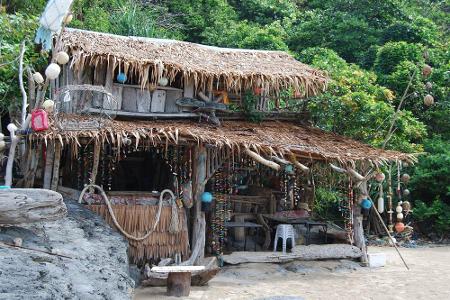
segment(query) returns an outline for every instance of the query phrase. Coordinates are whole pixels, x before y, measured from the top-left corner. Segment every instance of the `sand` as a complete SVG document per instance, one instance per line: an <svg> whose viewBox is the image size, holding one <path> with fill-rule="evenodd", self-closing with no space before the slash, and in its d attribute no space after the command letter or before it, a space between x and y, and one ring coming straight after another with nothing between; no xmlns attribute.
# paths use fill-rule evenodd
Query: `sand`
<svg viewBox="0 0 450 300"><path fill-rule="evenodd" d="M191 293L188 299L261 299L278 296L296 296L296 299L396 299L450 299L450 246L428 248L400 249L410 267L409 271L404 267L394 248L382 247L369 247L369 253L384 252L387 256L387 266L380 268L360 268L348 261L322 262L298 262L294 265L258 264L248 264L224 268L206 287L192 287ZM154 299L182 299L163 296L166 288L142 288L136 290L135 300Z"/></svg>

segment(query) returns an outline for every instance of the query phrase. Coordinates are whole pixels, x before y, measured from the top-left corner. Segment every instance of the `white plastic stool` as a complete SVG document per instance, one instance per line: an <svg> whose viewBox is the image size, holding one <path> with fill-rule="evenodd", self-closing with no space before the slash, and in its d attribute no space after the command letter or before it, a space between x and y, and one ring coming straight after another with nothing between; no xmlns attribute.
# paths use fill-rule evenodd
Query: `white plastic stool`
<svg viewBox="0 0 450 300"><path fill-rule="evenodd" d="M283 243L282 249L283 253L286 253L286 247L287 239L291 238L292 244L292 248L296 247L295 246L295 235L294 228L292 225L288 224L281 224L277 226L274 243L274 252L276 251L277 247L278 239L282 237Z"/></svg>

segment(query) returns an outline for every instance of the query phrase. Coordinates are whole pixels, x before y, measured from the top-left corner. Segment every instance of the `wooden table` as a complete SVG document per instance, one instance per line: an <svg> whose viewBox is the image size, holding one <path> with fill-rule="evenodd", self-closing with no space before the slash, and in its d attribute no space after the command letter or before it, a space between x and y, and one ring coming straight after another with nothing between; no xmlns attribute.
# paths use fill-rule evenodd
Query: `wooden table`
<svg viewBox="0 0 450 300"><path fill-rule="evenodd" d="M153 272L162 273L168 273L167 284L167 295L170 296L180 297L185 296L189 296L190 292L191 282L191 273L194 271L200 271L205 269L205 266L186 266L178 265L176 266L168 266L154 267L150 270Z"/></svg>
<svg viewBox="0 0 450 300"><path fill-rule="evenodd" d="M262 228L262 225L256 223L250 222L225 222L224 225L224 227L229 228L237 228L241 227L245 230L248 228L254 228L257 230L260 228ZM246 235L245 233L244 246L244 252L246 249L247 233ZM254 248L256 252L256 242L253 244L255 245Z"/></svg>

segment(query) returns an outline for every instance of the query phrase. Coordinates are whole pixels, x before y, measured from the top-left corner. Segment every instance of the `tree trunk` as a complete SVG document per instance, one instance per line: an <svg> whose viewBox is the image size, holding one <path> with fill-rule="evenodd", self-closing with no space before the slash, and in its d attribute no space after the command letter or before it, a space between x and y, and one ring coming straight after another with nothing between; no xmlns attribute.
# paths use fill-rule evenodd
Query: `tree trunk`
<svg viewBox="0 0 450 300"><path fill-rule="evenodd" d="M167 295L170 296L181 297L185 296L189 296L190 292L191 282L191 273L189 272L171 272L173 273L169 273L167 280Z"/></svg>

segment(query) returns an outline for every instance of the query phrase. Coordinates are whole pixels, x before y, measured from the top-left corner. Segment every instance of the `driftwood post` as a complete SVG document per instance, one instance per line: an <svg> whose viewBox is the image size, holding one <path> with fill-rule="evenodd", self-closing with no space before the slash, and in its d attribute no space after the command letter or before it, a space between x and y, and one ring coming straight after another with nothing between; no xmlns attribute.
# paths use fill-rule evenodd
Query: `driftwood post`
<svg viewBox="0 0 450 300"><path fill-rule="evenodd" d="M50 189L51 185L53 167L55 151L55 145L54 141L50 141L47 145L46 150L44 174L43 184L43 188L46 189Z"/></svg>
<svg viewBox="0 0 450 300"><path fill-rule="evenodd" d="M190 292L191 282L191 273L189 272L171 272L168 274L167 283L167 295L170 296L181 297L185 296L185 297L189 296Z"/></svg>
<svg viewBox="0 0 450 300"><path fill-rule="evenodd" d="M192 241L192 250L191 257L187 261L183 262L183 265L192 265L200 263L204 257L205 239L206 232L205 231L206 227L205 214L201 210L201 195L204 191L206 174L206 161L207 157L206 152L206 148L200 144L195 148L194 155L194 177L193 196L195 200L194 209L194 219Z"/></svg>
<svg viewBox="0 0 450 300"><path fill-rule="evenodd" d="M55 148L54 161L52 178L51 185L51 190L57 191L56 190L58 185L59 177L59 170L61 155L62 148L61 143L60 143L57 141L55 141Z"/></svg>

